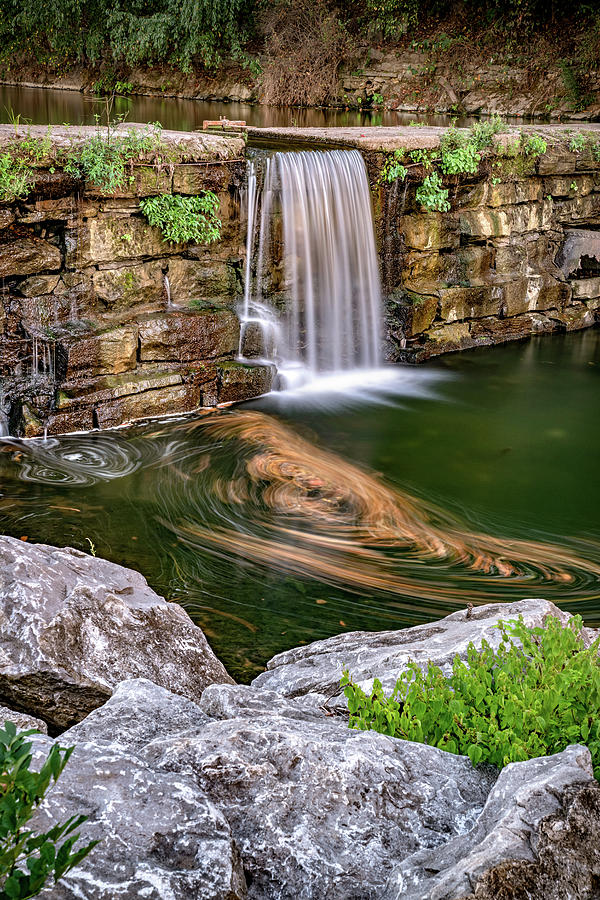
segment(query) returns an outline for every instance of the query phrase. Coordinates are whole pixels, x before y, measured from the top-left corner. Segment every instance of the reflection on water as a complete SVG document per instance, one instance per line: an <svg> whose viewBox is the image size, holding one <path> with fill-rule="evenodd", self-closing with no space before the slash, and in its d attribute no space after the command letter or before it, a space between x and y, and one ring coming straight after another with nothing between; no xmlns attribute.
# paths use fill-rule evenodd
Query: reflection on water
<svg viewBox="0 0 600 900"><path fill-rule="evenodd" d="M279 107L235 102L221 102L154 96L135 96L131 97L116 97L112 112L112 117L125 116L128 122L160 122L165 129L192 130L202 127L203 119L215 120L222 116L235 120L244 120L250 125L262 127L289 126L309 127L370 125L375 126L407 125L412 121L420 121L433 125L448 126L454 117L440 114L402 113L387 110L381 111ZM0 123L11 123L13 114L20 114L23 122L26 118L33 124L54 124L95 125L97 114L104 122L107 103L100 97L75 91L0 85ZM465 116L457 123L462 126L471 124L477 119Z"/></svg>
<svg viewBox="0 0 600 900"><path fill-rule="evenodd" d="M379 394L373 389L323 393L317 405L310 394L274 395L237 409L110 432L28 441L5 438L0 443L0 530L31 540L87 548L88 537L101 555L142 571L156 590L183 604L207 633L215 649L237 678L250 678L275 651L349 629L384 629L427 620L466 604L543 595L597 623L600 593L600 528L598 524L598 379L600 368L600 331L451 356L427 368L390 370Z"/></svg>

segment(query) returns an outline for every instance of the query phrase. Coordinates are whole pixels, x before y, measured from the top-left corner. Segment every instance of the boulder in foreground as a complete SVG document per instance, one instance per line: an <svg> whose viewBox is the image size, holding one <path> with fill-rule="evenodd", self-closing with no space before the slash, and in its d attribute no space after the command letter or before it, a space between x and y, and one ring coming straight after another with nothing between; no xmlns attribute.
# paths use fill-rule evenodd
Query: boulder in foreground
<svg viewBox="0 0 600 900"><path fill-rule="evenodd" d="M59 549L44 545L33 545L8 537L0 537L0 704L43 718L54 732L70 727L107 700L117 683L127 678L145 677L177 694L198 700L207 685L216 682L232 683L231 677L213 653L203 633L180 606L168 603L151 589L141 574L71 548Z"/></svg>

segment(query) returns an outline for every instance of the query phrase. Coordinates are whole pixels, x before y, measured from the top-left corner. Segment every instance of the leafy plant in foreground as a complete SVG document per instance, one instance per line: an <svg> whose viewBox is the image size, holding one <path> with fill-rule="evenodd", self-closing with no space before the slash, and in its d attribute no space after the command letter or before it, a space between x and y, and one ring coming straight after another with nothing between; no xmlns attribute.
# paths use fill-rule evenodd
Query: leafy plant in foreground
<svg viewBox="0 0 600 900"><path fill-rule="evenodd" d="M371 694L366 694L345 670L342 680L350 713L350 727L362 730L375 730L385 734L438 747L453 753L468 755L473 764L485 761L501 767L511 762L556 753L573 743L586 743L591 752L596 778L600 777L600 678L599 637L589 648L584 645L581 617L576 616L564 628L556 617L548 617L543 627L528 628L522 620L498 623L502 638L497 650L484 641L479 651L470 643L466 663L456 655L450 676L445 676L440 668L430 663L425 673L413 661L399 678L391 695L386 698L379 680L375 680Z"/></svg>
<svg viewBox="0 0 600 900"><path fill-rule="evenodd" d="M178 243L194 242L199 243L210 243L219 239L221 223L216 214L219 204L218 196L208 190L201 196L188 196L166 194L141 200L140 207L150 225L160 228L165 242Z"/></svg>
<svg viewBox="0 0 600 900"><path fill-rule="evenodd" d="M132 179L131 166L134 159L152 157L158 166L166 162L167 149L161 138L162 128L156 123L143 129L130 129L125 133L115 135L109 124L106 131L98 129L97 133L77 147L72 150L64 166L65 172L76 178L83 178L108 193L124 188Z"/></svg>
<svg viewBox="0 0 600 900"><path fill-rule="evenodd" d="M64 769L73 750L54 745L38 773L30 769L32 743L25 741L32 731L18 733L14 723L5 722L4 729L0 731L0 900L26 900L37 895L51 878L56 882L82 860L98 842L94 841L75 850L75 846L80 836L77 830L87 817L75 816L43 833L36 833L26 827L36 809L41 803L52 782L56 782Z"/></svg>

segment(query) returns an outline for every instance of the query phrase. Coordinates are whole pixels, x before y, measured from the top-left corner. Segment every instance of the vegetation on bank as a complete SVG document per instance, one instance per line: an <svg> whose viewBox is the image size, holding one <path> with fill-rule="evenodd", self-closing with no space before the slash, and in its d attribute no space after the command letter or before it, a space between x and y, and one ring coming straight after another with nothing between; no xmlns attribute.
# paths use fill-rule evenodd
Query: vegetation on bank
<svg viewBox="0 0 600 900"><path fill-rule="evenodd" d="M428 210L444 212L450 210L449 188L444 185L444 177L477 174L483 161L494 156L490 166L491 184L498 184L502 179L502 175L509 173L524 175L533 173L536 160L549 149L546 140L540 135L522 131L503 143L495 142L496 135L510 130L508 125L498 116L492 116L489 120L476 123L467 131L459 130L452 126L444 134L438 148L409 150L399 148L386 154L378 180L379 184L405 180L409 177L411 168L422 174L416 188L416 202ZM590 152L594 160L600 161L600 141L592 134L575 132L566 134L565 149L575 153Z"/></svg>
<svg viewBox="0 0 600 900"><path fill-rule="evenodd" d="M35 812L44 799L52 783L57 781L64 769L74 748L62 748L54 744L38 772L32 769L32 744L25 739L35 731L18 732L14 724L8 720L0 734L0 900L25 900L36 896L49 883L55 883L85 858L98 841L76 848L80 835L77 830L86 820L86 816L75 816L41 833L27 827Z"/></svg>
<svg viewBox="0 0 600 900"><path fill-rule="evenodd" d="M144 128L115 132L114 128L99 129L83 142L74 140L69 148L53 148L50 125L44 138L27 137L20 139L0 153L0 202L9 203L26 200L35 186L36 167L46 164L52 174L58 167L75 179L83 181L108 194L128 189L135 182L134 165L141 160L154 168L157 174L164 170L169 170L179 158L179 151L162 140L162 128L158 122ZM212 243L220 238L221 222L217 215L219 198L209 190L197 196L186 196L164 193L141 200L139 208L150 224L159 228L166 243Z"/></svg>
<svg viewBox="0 0 600 900"><path fill-rule="evenodd" d="M539 0L370 0L170 0L96 1L58 0L50 4L34 0L0 0L0 57L12 66L18 57L59 70L76 63L97 68L96 92L132 92L131 72L135 67L165 65L187 73L194 69L213 70L225 62L239 64L261 79L263 100L280 103L309 104L332 102L336 97L338 71L342 64L359 72L371 47L403 47L424 52L431 60L455 58L459 71L467 42L486 50L496 63L499 50L517 66L547 67L550 56L561 74L565 95L579 109L589 100L590 71L600 64L600 11L588 0L553 0L552 5ZM373 105L375 93L363 100ZM426 67L421 74L425 83L429 74Z"/></svg>
<svg viewBox="0 0 600 900"><path fill-rule="evenodd" d="M350 727L362 730L375 730L381 733L438 747L449 752L469 756L473 764L487 762L502 767L509 763L560 752L570 744L586 744L590 750L596 777L600 777L600 637L586 648L581 617L575 616L565 628L556 617L548 617L543 627L528 628L522 620L499 622L501 641L496 650L486 640L478 650L471 642L465 662L456 656L449 676L430 662L425 672L411 661L389 697L385 695L380 681L376 679L369 695L345 671L342 680L350 714Z"/></svg>
<svg viewBox="0 0 600 900"><path fill-rule="evenodd" d="M150 225L160 228L164 242L175 244L191 242L198 243L212 243L220 238L221 221L216 217L220 201L214 193L207 191L201 196L188 196L164 194L140 200L140 207Z"/></svg>

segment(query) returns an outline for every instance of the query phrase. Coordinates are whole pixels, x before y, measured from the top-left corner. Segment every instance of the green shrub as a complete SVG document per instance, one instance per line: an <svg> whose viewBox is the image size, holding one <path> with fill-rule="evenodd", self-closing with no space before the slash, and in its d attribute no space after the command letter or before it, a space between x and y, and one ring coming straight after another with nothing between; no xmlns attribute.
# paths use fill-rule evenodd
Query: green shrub
<svg viewBox="0 0 600 900"><path fill-rule="evenodd" d="M444 136L441 143L441 168L445 174L473 174L477 172L481 156L474 143L466 139L460 139L454 142L451 140L453 136L450 130Z"/></svg>
<svg viewBox="0 0 600 900"><path fill-rule="evenodd" d="M547 144L545 140L538 135L535 134L528 137L522 134L522 140L524 152L526 156L538 157L546 152L547 148Z"/></svg>
<svg viewBox="0 0 600 900"><path fill-rule="evenodd" d="M481 150L490 146L493 144L493 138L496 134L504 132L508 130L508 126L506 124L498 114L494 114L487 120L477 122L472 125L470 129L471 140L475 145L476 149Z"/></svg>
<svg viewBox="0 0 600 900"><path fill-rule="evenodd" d="M26 827L53 782L58 780L73 750L54 745L38 773L30 769L32 744L24 739L33 731L17 733L14 723L6 722L0 736L0 900L23 900L36 896L51 878L55 883L82 860L98 842L94 841L77 849L73 849L80 836L76 830L87 819L83 816L75 816L43 833L36 833Z"/></svg>
<svg viewBox="0 0 600 900"><path fill-rule="evenodd" d="M22 159L14 158L10 152L6 152L0 155L0 202L12 202L18 199L24 200L30 192L34 184L32 167Z"/></svg>
<svg viewBox="0 0 600 900"><path fill-rule="evenodd" d="M375 680L371 694L367 695L345 671L342 680L350 713L350 727L362 730L372 729L389 735L438 747L452 753L468 755L474 764L483 761L501 767L511 762L556 753L573 743L586 743L591 752L596 777L600 776L600 679L599 638L587 649L584 644L581 617L574 617L565 628L556 617L548 617L543 627L527 628L521 616L518 621L499 622L502 639L497 651L484 641L480 650L470 643L466 663L456 656L449 677L431 662L425 673L412 661L398 680L391 696L386 698L379 681Z"/></svg>
<svg viewBox="0 0 600 900"><path fill-rule="evenodd" d="M585 135L580 132L573 135L570 141L569 146L569 150L572 152L580 152L584 149L585 145Z"/></svg>
<svg viewBox="0 0 600 900"><path fill-rule="evenodd" d="M435 211L448 211L450 208L450 204L447 198L449 193L448 189L443 188L442 181L437 172L434 172L425 177L423 183L417 188L415 196L418 203L430 210Z"/></svg>
<svg viewBox="0 0 600 900"><path fill-rule="evenodd" d="M166 194L141 200L139 206L151 225L160 228L165 242L176 243L210 243L219 239L221 224L216 215L219 204L218 196L211 192L206 192L201 196L188 197L179 195Z"/></svg>
<svg viewBox="0 0 600 900"><path fill-rule="evenodd" d="M400 149L387 154L377 183L385 182L390 183L398 179L402 181L406 178L407 173L407 169L401 162L404 155L404 150Z"/></svg>
<svg viewBox="0 0 600 900"><path fill-rule="evenodd" d="M158 122L143 129L131 129L124 134L115 134L109 125L106 131L98 129L97 133L76 148L71 151L64 165L65 172L76 178L83 178L108 193L124 188L132 179L131 164L134 159L151 156L160 164L166 161L167 149L161 139L162 129Z"/></svg>
<svg viewBox="0 0 600 900"><path fill-rule="evenodd" d="M416 163L423 166L426 170L431 168L434 162L439 156L439 152L436 150L430 150L419 148L409 152L409 157Z"/></svg>

